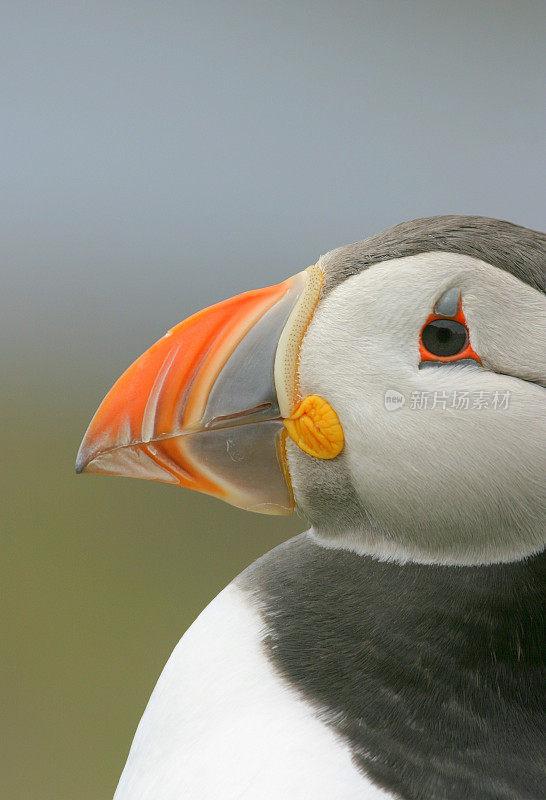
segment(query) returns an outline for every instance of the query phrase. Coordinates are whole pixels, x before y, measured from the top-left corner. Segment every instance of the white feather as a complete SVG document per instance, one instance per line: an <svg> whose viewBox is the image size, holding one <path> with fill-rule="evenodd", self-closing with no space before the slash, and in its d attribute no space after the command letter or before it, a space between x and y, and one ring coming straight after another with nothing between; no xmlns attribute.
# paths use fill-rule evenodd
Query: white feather
<svg viewBox="0 0 546 800"><path fill-rule="evenodd" d="M138 728L114 800L281 800L387 800L392 796L378 788L352 765L350 748L318 719L317 713L273 671L261 647L263 632L260 618L242 591L232 584L225 589L203 612L177 645L156 686Z"/></svg>

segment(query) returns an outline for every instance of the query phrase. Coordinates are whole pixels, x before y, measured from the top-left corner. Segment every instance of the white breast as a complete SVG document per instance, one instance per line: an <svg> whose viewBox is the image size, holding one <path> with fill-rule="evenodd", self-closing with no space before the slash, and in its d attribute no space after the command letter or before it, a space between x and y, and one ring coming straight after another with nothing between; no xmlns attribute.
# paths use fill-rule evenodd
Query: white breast
<svg viewBox="0 0 546 800"><path fill-rule="evenodd" d="M313 709L274 672L261 648L263 631L260 618L243 592L231 584L204 611L179 642L159 679L137 730L114 800L277 800L281 798L300 800L385 800L392 796L375 786L354 767L347 745L318 719Z"/></svg>

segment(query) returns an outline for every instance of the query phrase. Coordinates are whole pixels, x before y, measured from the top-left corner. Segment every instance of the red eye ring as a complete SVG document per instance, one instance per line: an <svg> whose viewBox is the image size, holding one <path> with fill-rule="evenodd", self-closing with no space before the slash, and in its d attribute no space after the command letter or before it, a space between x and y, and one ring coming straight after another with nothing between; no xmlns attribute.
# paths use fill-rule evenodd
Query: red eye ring
<svg viewBox="0 0 546 800"><path fill-rule="evenodd" d="M472 359L481 365L482 363L480 358L470 344L470 336L462 307L462 301L459 296L457 311L456 316L448 316L434 313L429 316L421 330L419 340L419 351L421 362L431 361L447 363L459 361L465 359ZM454 355L448 356L440 356L432 353L424 346L422 334L425 328L433 321L443 319L447 319L455 321L464 326L467 333L467 344L465 348Z"/></svg>

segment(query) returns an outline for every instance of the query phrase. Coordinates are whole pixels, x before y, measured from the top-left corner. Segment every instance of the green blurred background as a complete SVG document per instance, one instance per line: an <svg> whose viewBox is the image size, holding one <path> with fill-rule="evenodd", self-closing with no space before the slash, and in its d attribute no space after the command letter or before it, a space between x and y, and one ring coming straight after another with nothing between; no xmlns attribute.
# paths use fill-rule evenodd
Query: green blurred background
<svg viewBox="0 0 546 800"><path fill-rule="evenodd" d="M440 213L483 213L544 229L546 5L533 2L270 2L43 2L0 3L1 412L2 416L2 613L0 797L9 800L98 800L112 795L138 721L160 671L178 638L208 601L254 558L305 527L302 519L262 517L230 508L212 499L159 484L73 474L74 459L82 435L100 399L125 367L173 324L199 308L243 290L274 283L315 261L320 253L405 219Z"/></svg>

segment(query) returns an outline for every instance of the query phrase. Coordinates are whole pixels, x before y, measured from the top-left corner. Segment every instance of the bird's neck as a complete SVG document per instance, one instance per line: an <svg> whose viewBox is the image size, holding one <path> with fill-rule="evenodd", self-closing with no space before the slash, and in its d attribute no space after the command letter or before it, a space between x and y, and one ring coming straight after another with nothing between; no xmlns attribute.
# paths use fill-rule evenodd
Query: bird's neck
<svg viewBox="0 0 546 800"><path fill-rule="evenodd" d="M521 562L476 567L399 564L321 547L306 533L269 554L249 570L243 581L258 598L267 633L264 643L275 668L317 708L348 743L358 764L380 784L404 796L458 800L462 797L496 800L501 797L538 797L543 777L539 765L544 743L538 733L543 705L544 627L543 592L546 563L545 553ZM499 793L499 786L509 786L508 793Z"/></svg>
<svg viewBox="0 0 546 800"><path fill-rule="evenodd" d="M484 679L496 682L501 663L505 676L510 672L514 676L537 664L545 655L540 634L544 629L544 614L543 597L546 572L546 551L536 556L522 561L481 566L442 566L407 563L403 565L366 558L363 578L368 586L359 586L362 600L368 604L368 612L376 619L378 639L403 640L422 653L434 653L435 667L454 675L468 674L473 671ZM412 670L411 658L408 662L408 671Z"/></svg>
<svg viewBox="0 0 546 800"><path fill-rule="evenodd" d="M501 662L522 666L528 661L535 663L538 654L544 655L538 633L544 622L543 592L546 574L546 551L521 561L480 566L440 566L411 563L402 564L318 546L309 533L294 539L292 556L288 547L285 563L271 560L261 579L265 588L279 568L283 568L283 583L286 593L282 596L275 594L297 624L299 611L302 626L306 620L324 629L322 617L330 618L330 611L336 610L335 622L339 636L350 639L361 631L363 636L401 644L405 641L412 647L433 647L437 659L447 659L450 670Z"/></svg>

